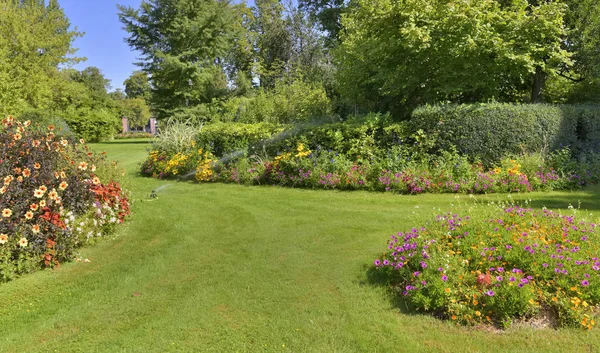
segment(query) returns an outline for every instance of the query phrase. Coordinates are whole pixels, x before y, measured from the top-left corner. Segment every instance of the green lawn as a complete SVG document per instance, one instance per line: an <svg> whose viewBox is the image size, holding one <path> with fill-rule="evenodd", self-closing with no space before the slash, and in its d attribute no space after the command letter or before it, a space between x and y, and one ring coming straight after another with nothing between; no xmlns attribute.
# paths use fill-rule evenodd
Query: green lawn
<svg viewBox="0 0 600 353"><path fill-rule="evenodd" d="M425 316L406 313L396 306L384 287L371 282L367 276L367 268L384 248L389 235L421 224L436 212L454 210L465 212L473 202L468 196L442 195L401 196L377 193L320 191L216 184L194 184L186 182L160 181L137 176L138 163L145 157L147 142L122 141L95 145L94 149L106 151L128 170L127 182L135 200L133 217L113 238L81 251L81 256L92 261L66 264L57 270L44 270L0 286L0 352L168 352L175 351L258 352L600 352L600 331L512 329L502 333L460 327ZM574 193L534 193L513 197L533 200L533 205L566 208L570 202L598 213L600 188ZM158 200L147 201L150 191L162 185ZM478 200L506 200L506 195L493 195Z"/></svg>

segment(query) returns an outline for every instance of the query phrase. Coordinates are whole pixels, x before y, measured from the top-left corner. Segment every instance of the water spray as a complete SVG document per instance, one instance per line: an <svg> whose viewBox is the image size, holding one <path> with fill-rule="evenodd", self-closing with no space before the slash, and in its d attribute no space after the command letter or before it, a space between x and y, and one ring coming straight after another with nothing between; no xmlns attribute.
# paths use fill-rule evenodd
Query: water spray
<svg viewBox="0 0 600 353"><path fill-rule="evenodd" d="M286 138L296 135L302 131L309 127L313 127L323 125L330 122L332 122L327 119L322 119L315 119L305 123L301 123L296 125L292 128L281 132L274 136L269 139L258 142L257 145L261 147L266 154L265 147L276 142L278 142ZM244 148L227 154L211 164L211 167L229 162L229 161L234 160L243 155L248 151ZM179 180L184 180L194 175L197 171L193 171L188 173L181 176Z"/></svg>

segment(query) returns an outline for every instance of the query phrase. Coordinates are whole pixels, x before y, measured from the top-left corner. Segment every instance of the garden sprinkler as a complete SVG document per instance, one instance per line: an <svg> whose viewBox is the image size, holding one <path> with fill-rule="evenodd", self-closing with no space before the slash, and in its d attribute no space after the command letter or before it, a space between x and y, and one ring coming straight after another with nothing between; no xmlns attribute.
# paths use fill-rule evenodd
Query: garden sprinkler
<svg viewBox="0 0 600 353"><path fill-rule="evenodd" d="M158 191L159 191L164 188L171 185L172 184L167 184L161 186L156 189L153 189L150 194L149 197L148 201L153 201L158 199L158 194L157 196Z"/></svg>

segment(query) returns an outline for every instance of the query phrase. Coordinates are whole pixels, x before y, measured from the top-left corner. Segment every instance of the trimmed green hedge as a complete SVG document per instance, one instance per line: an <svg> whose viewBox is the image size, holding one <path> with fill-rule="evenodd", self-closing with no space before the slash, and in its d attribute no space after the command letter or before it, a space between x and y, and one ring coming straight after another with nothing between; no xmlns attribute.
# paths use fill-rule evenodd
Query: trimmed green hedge
<svg viewBox="0 0 600 353"><path fill-rule="evenodd" d="M489 104L426 106L414 110L410 122L411 131L422 130L436 139L436 150L446 150L453 145L457 147L458 151L473 158L479 158L486 164L493 163L508 155L524 152L550 151L568 146L575 150L588 149L598 145L600 141L600 106L566 105L561 106L536 104L522 105L493 103Z"/></svg>

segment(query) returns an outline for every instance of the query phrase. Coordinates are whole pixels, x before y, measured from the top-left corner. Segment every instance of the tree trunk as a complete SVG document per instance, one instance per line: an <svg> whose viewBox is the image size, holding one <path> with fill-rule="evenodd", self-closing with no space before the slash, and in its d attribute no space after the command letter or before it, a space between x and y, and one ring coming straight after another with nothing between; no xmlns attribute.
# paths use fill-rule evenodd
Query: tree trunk
<svg viewBox="0 0 600 353"><path fill-rule="evenodd" d="M532 86L531 101L533 103L540 103L541 101L541 95L545 82L546 78L546 74L543 72L541 67L537 65L536 70L534 77L533 88Z"/></svg>

